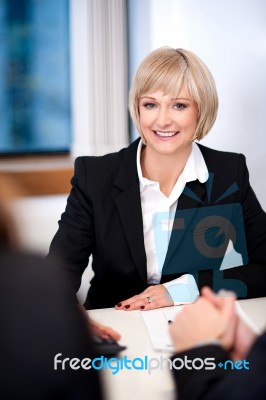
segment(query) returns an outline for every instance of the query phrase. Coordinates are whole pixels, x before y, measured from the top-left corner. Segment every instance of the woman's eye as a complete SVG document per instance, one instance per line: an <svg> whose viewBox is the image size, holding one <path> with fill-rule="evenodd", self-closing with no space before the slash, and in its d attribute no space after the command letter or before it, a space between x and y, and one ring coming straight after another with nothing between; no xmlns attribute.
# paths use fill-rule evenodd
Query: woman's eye
<svg viewBox="0 0 266 400"><path fill-rule="evenodd" d="M152 109L156 107L157 106L153 103L144 103L143 106L148 109Z"/></svg>
<svg viewBox="0 0 266 400"><path fill-rule="evenodd" d="M176 103L174 106L175 109L182 110L186 108L188 106L186 104L180 103Z"/></svg>

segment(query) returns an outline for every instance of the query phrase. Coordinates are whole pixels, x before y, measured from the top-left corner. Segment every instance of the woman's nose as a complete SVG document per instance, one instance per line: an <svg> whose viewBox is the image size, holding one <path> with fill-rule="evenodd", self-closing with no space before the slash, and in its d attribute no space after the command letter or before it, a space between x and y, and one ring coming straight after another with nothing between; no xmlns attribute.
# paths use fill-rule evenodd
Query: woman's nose
<svg viewBox="0 0 266 400"><path fill-rule="evenodd" d="M158 127L163 127L167 126L171 124L171 118L170 111L164 108L161 108L159 111L158 115L157 120Z"/></svg>

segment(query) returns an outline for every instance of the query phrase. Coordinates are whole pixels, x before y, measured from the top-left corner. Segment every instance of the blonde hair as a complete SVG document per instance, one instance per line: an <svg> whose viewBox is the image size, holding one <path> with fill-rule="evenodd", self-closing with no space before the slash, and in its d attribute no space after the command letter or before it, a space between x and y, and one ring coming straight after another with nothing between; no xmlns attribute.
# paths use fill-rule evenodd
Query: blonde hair
<svg viewBox="0 0 266 400"><path fill-rule="evenodd" d="M153 93L160 91L175 98L178 94L183 84L185 84L191 99L197 103L199 113L197 125L193 139L201 140L209 132L215 121L217 115L218 105L218 98L214 80L206 65L193 53L187 50L181 49L175 49L168 47L162 47L152 52L143 60L138 69L132 83L129 98L129 108L132 119L142 138L145 143L140 127L139 120L139 102L141 97L145 94Z"/></svg>

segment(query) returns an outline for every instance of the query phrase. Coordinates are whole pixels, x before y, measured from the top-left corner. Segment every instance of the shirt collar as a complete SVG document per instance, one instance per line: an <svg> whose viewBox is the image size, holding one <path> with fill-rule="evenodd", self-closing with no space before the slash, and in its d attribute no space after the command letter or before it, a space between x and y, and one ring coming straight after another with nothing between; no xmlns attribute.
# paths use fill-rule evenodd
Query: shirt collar
<svg viewBox="0 0 266 400"><path fill-rule="evenodd" d="M181 178L184 182L184 184L188 182L193 181L198 179L202 183L207 182L209 175L208 170L204 159L202 154L199 148L195 142L192 143L192 148L191 152L184 169L178 180ZM137 150L137 160L136 158L137 165L137 169L138 177L140 184L140 191L142 192L145 186L157 184L158 186L158 182L152 181L144 177L143 176L141 167L140 160L141 151L143 144L142 140L140 140Z"/></svg>
<svg viewBox="0 0 266 400"><path fill-rule="evenodd" d="M140 184L140 192L142 192L145 186L156 184L158 184L158 182L152 181L148 179L143 176L141 166L140 159L141 155L141 151L143 144L142 140L140 140L138 145L137 152L137 169L138 177Z"/></svg>

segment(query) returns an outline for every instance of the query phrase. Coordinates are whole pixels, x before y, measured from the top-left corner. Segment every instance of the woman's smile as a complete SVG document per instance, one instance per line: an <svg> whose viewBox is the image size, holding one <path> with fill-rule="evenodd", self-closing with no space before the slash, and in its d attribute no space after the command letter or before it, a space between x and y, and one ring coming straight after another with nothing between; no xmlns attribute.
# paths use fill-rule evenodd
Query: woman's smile
<svg viewBox="0 0 266 400"><path fill-rule="evenodd" d="M164 140L173 138L175 136L180 132L178 131L165 131L167 132L159 131L153 131L155 135L157 135L159 138Z"/></svg>

